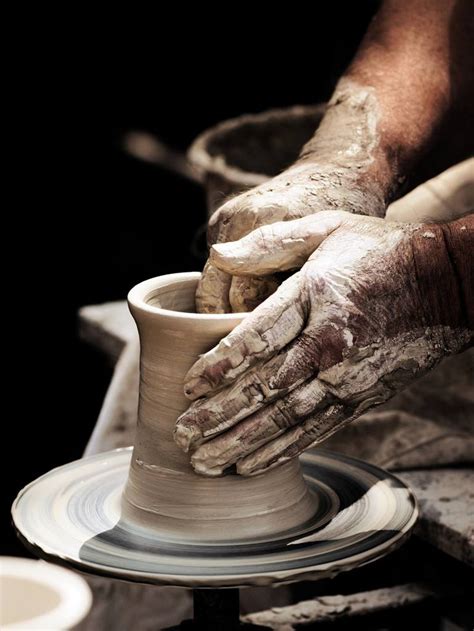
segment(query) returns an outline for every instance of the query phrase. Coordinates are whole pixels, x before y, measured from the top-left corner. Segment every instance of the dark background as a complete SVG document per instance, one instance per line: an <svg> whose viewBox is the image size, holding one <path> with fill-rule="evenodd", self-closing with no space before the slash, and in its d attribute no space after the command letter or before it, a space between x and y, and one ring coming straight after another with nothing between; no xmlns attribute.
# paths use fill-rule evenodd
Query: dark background
<svg viewBox="0 0 474 631"><path fill-rule="evenodd" d="M82 305L124 299L129 288L143 279L165 273L201 269L204 261L190 251L193 238L206 218L204 196L199 186L126 155L120 144L125 131L132 129L148 130L173 147L184 151L199 132L226 118L279 106L317 102L327 99L337 79L350 60L376 8L375 1L336 3L324 10L278 5L256 18L253 7L217 5L211 19L182 5L174 17L141 15L137 21L125 14L116 25L117 9L99 23L94 15L78 17L74 34L68 21L59 22L52 39L41 33L28 58L29 73L20 79L26 92L22 125L29 129L28 143L20 147L21 184L17 195L31 194L31 202L11 213L16 226L9 232L16 254L12 264L14 289L6 302L7 336L14 345L13 359L8 365L14 388L4 391L5 408L12 408L4 418L4 463L1 554L27 555L16 538L9 517L10 505L19 489L53 467L80 457L93 427L112 372L104 357L77 339L77 310Z"/></svg>

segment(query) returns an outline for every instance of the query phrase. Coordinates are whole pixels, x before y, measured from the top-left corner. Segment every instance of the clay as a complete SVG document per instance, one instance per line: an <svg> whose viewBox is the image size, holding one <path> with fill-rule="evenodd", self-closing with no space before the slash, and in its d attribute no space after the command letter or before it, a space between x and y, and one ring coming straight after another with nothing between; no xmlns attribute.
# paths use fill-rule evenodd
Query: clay
<svg viewBox="0 0 474 631"><path fill-rule="evenodd" d="M190 405L184 394L184 377L198 356L212 347L237 324L243 319L244 315L204 315L195 313L194 296L199 273L166 275L141 283L129 293L129 305L139 330L141 346L140 371L140 395L137 431L129 476L122 503L122 518L148 528L158 529L170 538L191 541L219 541L252 538L287 530L304 522L314 514L317 507L317 498L306 487L297 458L267 475L250 479L231 474L218 479L209 479L196 474L191 466L189 456L180 449L173 439L175 420Z"/></svg>

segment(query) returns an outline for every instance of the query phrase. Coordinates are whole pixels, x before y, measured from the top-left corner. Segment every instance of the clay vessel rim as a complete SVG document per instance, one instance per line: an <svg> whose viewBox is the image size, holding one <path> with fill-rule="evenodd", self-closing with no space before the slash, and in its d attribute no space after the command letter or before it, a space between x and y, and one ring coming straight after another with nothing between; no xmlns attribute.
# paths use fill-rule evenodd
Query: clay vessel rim
<svg viewBox="0 0 474 631"><path fill-rule="evenodd" d="M201 276L201 272L183 272L158 276L144 281L134 286L129 292L127 298L130 308L135 309L168 318L179 319L189 319L201 321L210 321L241 320L248 314L246 312L219 314L206 314L173 310L151 305L148 301L156 290L181 281L184 282L194 280L198 281Z"/></svg>

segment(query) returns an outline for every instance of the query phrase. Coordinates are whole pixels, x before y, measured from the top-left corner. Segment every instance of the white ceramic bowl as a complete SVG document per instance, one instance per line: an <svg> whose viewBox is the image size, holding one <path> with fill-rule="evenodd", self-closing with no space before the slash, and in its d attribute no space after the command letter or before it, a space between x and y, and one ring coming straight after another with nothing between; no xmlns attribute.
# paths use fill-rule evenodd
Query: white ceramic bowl
<svg viewBox="0 0 474 631"><path fill-rule="evenodd" d="M0 629L22 629L30 631L43 630L52 631L70 629L79 623L87 614L92 604L92 596L89 586L83 578L69 570L42 561L13 557L0 557Z"/></svg>

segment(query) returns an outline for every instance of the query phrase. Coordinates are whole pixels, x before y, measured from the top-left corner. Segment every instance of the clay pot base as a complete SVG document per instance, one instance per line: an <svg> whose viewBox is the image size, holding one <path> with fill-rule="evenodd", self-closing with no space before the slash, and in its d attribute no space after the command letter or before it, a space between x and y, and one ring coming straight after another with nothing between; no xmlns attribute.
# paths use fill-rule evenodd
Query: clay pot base
<svg viewBox="0 0 474 631"><path fill-rule="evenodd" d="M291 531L264 539L193 544L160 536L160 531L146 529L120 518L122 492L127 479L132 449L121 449L79 460L53 470L25 487L15 501L12 512L15 525L25 542L39 555L51 561L67 563L84 571L140 582L193 587L222 587L278 584L330 576L379 558L400 545L410 533L418 514L416 501L410 490L394 476L378 468L361 461L321 449L309 451L300 458L307 485L319 498L318 511L312 519ZM232 520L228 520L228 533L232 538Z"/></svg>

